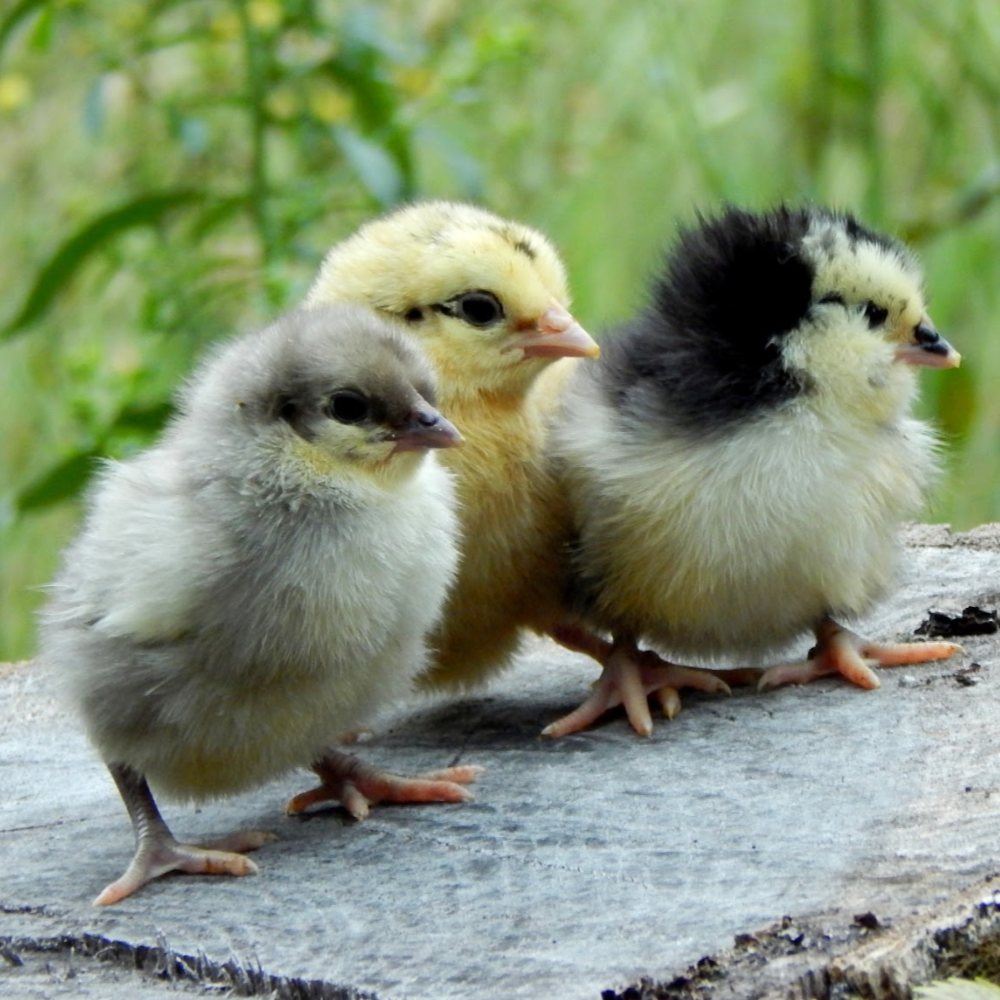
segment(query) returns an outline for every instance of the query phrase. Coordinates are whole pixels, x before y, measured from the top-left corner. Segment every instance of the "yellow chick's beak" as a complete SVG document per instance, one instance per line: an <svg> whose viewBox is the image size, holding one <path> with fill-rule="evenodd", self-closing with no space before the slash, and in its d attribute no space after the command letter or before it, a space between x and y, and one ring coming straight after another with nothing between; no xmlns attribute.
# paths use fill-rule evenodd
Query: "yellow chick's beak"
<svg viewBox="0 0 1000 1000"><path fill-rule="evenodd" d="M517 349L522 350L524 358L599 357L600 347L563 307L553 304L526 330L518 334L503 348L501 353Z"/></svg>
<svg viewBox="0 0 1000 1000"><path fill-rule="evenodd" d="M924 320L914 329L914 343L897 348L894 359L909 364L938 368L954 368L960 366L961 356L940 334L929 320Z"/></svg>
<svg viewBox="0 0 1000 1000"><path fill-rule="evenodd" d="M435 409L425 404L412 412L406 422L386 434L384 439L395 443L392 454L409 451L455 447L464 444L464 439L455 426Z"/></svg>

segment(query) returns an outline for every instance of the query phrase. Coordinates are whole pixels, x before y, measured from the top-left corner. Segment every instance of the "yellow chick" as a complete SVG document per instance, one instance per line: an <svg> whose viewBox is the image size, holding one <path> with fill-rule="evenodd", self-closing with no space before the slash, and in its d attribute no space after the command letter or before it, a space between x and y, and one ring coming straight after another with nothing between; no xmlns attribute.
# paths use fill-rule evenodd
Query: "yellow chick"
<svg viewBox="0 0 1000 1000"><path fill-rule="evenodd" d="M328 254L308 299L309 303L358 301L403 321L425 351L438 375L439 406L462 429L466 444L445 462L456 473L464 544L459 576L447 602L441 626L432 639L435 660L424 681L432 685L474 685L508 662L526 625L545 631L559 616L562 598L560 547L570 520L558 484L542 460L547 421L572 362L554 363L557 358L596 357L599 348L568 312L569 295L564 267L552 245L536 231L472 206L441 201L415 204L370 222Z"/></svg>
<svg viewBox="0 0 1000 1000"><path fill-rule="evenodd" d="M612 646L584 628L565 605L565 555L571 526L564 490L543 456L549 423L567 380L581 359L597 357L598 347L568 311L570 298L564 266L552 244L537 231L470 205L436 201L410 205L369 223L329 252L307 300L311 303L357 301L398 319L419 342L438 374L439 405L462 429L466 445L440 457L456 475L464 546L458 577L447 602L441 626L432 637L433 661L422 682L431 687L470 687L508 664L527 627L604 661ZM689 682L718 691L721 682L700 672L673 675L678 686Z"/></svg>

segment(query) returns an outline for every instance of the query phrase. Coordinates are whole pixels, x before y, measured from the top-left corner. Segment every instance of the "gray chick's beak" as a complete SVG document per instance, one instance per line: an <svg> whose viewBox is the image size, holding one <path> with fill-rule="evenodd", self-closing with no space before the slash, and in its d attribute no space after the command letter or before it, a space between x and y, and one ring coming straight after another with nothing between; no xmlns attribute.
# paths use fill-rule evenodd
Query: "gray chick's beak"
<svg viewBox="0 0 1000 1000"><path fill-rule="evenodd" d="M961 355L943 338L930 321L924 320L914 330L912 343L896 349L895 359L908 364L938 368L954 368L960 365Z"/></svg>
<svg viewBox="0 0 1000 1000"><path fill-rule="evenodd" d="M463 444L464 440L457 428L434 408L425 403L413 410L405 422L387 434L387 439L396 443L392 453L420 450L455 447Z"/></svg>

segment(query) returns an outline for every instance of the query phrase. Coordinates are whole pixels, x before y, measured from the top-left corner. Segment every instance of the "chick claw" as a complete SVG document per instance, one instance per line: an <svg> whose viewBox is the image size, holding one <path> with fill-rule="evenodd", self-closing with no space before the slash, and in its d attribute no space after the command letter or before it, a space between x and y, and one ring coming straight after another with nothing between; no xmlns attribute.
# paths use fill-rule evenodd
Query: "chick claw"
<svg viewBox="0 0 1000 1000"><path fill-rule="evenodd" d="M641 651L630 645L616 646L606 660L602 673L591 694L578 708L547 726L541 734L550 737L564 736L584 729L610 709L623 704L634 731L643 736L651 735L653 727L647 696L655 693L666 718L673 718L681 710L679 688L692 688L714 693L731 693L727 683L710 671L671 664L649 650Z"/></svg>
<svg viewBox="0 0 1000 1000"><path fill-rule="evenodd" d="M298 815L317 803L339 801L356 820L365 820L372 804L384 801L399 803L457 802L472 801L473 795L461 786L472 782L485 769L473 765L445 768L408 777L395 775L369 765L346 753L330 750L312 766L322 782L320 786L294 796L286 806L286 815Z"/></svg>
<svg viewBox="0 0 1000 1000"><path fill-rule="evenodd" d="M92 903L96 906L112 905L132 894L149 881L171 871L178 871L195 874L226 874L239 876L256 873L259 869L253 861L244 857L242 852L251 851L277 839L273 834L261 831L242 831L200 846L178 843L160 814L144 776L126 765L113 764L108 766L132 820L136 841L136 852L126 872L102 891Z"/></svg>
<svg viewBox="0 0 1000 1000"><path fill-rule="evenodd" d="M824 676L840 674L853 684L865 689L880 688L880 680L866 661L885 667L923 663L948 658L963 649L960 645L948 642L924 642L875 645L831 620L824 620L817 629L817 646L808 660L797 663L780 664L765 670L757 687L761 691L787 684L805 684Z"/></svg>
<svg viewBox="0 0 1000 1000"><path fill-rule="evenodd" d="M106 887L93 901L94 906L111 905L132 894L149 881L169 872L176 871L192 874L229 875L239 876L258 873L259 869L255 862L245 857L242 852L254 850L276 839L275 835L262 831L246 831L199 846L179 843L169 834L152 839L139 847L126 872L117 880Z"/></svg>

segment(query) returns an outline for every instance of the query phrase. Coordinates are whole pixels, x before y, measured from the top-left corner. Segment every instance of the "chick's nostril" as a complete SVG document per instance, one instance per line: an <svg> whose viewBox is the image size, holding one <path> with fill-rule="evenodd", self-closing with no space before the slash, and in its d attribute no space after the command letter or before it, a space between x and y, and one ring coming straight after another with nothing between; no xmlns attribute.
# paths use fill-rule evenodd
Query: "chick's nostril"
<svg viewBox="0 0 1000 1000"><path fill-rule="evenodd" d="M414 415L416 421L420 426L427 427L431 427L439 422L440 416L436 411L430 410L425 411L417 411Z"/></svg>
<svg viewBox="0 0 1000 1000"><path fill-rule="evenodd" d="M937 330L926 324L921 323L914 329L914 338L917 343L923 346L929 346L937 344L941 342L941 337Z"/></svg>

